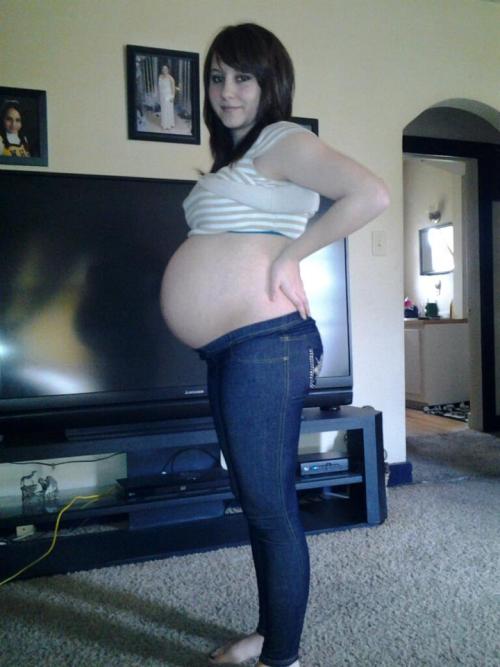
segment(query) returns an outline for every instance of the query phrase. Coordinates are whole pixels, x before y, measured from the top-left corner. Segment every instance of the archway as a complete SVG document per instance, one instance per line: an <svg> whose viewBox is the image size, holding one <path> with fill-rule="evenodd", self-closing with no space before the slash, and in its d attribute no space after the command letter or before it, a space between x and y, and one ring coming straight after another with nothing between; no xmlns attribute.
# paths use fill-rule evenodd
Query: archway
<svg viewBox="0 0 500 667"><path fill-rule="evenodd" d="M470 396L472 412L470 426L479 430L494 430L500 427L500 354L494 351L500 349L500 303L493 296L500 293L500 248L499 191L494 174L499 171L500 112L485 104L474 100L454 98L441 101L418 114L405 128L403 134L403 150L406 157L419 161L422 165L440 168L435 174L455 172L455 189L457 180L462 183L458 210L463 234L459 240L463 242L459 250L464 279L462 284L457 274L454 288L459 291L463 304L462 312L455 313L468 320L470 339ZM447 191L443 199L433 196L438 202L427 202L428 207L445 208L445 215L455 215L456 211L450 211L451 192ZM430 220L423 217L419 226L430 225ZM405 284L409 281L407 265L405 272ZM410 270L415 271L415 256ZM429 215L429 210L421 212L423 216ZM447 176L448 186L453 177Z"/></svg>
<svg viewBox="0 0 500 667"><path fill-rule="evenodd" d="M463 98L450 98L437 103L429 108L441 108L441 107L461 110L479 117L488 123L500 133L500 112L496 109L486 104L479 101Z"/></svg>

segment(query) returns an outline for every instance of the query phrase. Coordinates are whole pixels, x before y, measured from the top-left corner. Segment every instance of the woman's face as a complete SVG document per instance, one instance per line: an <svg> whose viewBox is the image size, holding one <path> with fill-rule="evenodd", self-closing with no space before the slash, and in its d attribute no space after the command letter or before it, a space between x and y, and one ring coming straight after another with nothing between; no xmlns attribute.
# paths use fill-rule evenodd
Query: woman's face
<svg viewBox="0 0 500 667"><path fill-rule="evenodd" d="M261 89L254 75L237 71L214 57L211 64L208 94L210 103L214 111L225 127L231 131L235 143L241 140L255 124L259 108L261 96Z"/></svg>
<svg viewBox="0 0 500 667"><path fill-rule="evenodd" d="M162 74L165 75L169 74L169 70L168 66L164 65L161 70Z"/></svg>
<svg viewBox="0 0 500 667"><path fill-rule="evenodd" d="M9 133L17 134L22 126L21 116L17 109L13 108L8 108L5 113L4 118L4 122L5 130Z"/></svg>

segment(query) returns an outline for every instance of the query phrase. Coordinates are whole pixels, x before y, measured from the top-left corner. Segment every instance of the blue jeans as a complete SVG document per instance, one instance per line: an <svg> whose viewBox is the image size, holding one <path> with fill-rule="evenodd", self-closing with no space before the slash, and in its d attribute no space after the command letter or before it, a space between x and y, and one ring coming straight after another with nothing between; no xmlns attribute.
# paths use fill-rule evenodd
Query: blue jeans
<svg viewBox="0 0 500 667"><path fill-rule="evenodd" d="M287 667L297 660L309 589L309 554L299 511L295 482L302 407L306 395L315 382L322 354L321 340L314 319L303 320L297 312L240 328L220 337L197 351L207 361L209 398L219 442L228 466L232 490L239 502L247 520L259 594L259 619L257 630L265 638L260 660L271 667Z"/></svg>

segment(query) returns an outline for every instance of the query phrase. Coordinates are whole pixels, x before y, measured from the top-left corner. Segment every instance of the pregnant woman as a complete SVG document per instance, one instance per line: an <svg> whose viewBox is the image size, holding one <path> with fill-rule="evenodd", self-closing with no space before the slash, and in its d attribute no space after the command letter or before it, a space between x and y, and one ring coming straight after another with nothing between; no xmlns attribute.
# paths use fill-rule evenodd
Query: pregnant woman
<svg viewBox="0 0 500 667"><path fill-rule="evenodd" d="M383 182L364 167L321 142L313 133L290 121L294 83L293 63L280 41L266 29L250 23L224 28L216 37L208 52L204 69L205 100L204 111L214 162L210 173L202 176L184 203L189 235L168 263L162 286L162 311L169 328L182 341L196 350L207 363L209 396L219 442L229 469L232 489L247 519L258 590L259 616L254 632L215 650L209 657L210 664L235 664L258 657L258 667L299 666L299 647L309 589L309 555L298 507L294 480L303 400L315 382L323 350L300 275L300 261L317 250L357 230L388 207L388 192ZM319 192L335 202L315 225L306 229L306 222L318 209Z"/></svg>

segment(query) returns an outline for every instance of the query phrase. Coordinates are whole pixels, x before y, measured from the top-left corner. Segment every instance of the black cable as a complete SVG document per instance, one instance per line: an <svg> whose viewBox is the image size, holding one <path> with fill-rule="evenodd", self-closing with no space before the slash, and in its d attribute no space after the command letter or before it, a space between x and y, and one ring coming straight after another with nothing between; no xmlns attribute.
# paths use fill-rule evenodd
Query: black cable
<svg viewBox="0 0 500 667"><path fill-rule="evenodd" d="M177 450L165 463L161 470L161 474L166 474L166 469L168 465L170 468L170 473L174 473L173 466L175 459L184 453L194 450L199 452L203 452L217 462L219 461L219 457L215 456L211 452L199 447L192 446L192 447L185 448Z"/></svg>
<svg viewBox="0 0 500 667"><path fill-rule="evenodd" d="M98 462L112 458L123 454L123 452L116 452L114 453L103 457L87 460L72 460L64 461L56 463L49 463L42 461L11 462L9 461L10 465L43 465L49 467L54 468L61 465L65 465L83 463L91 463Z"/></svg>

